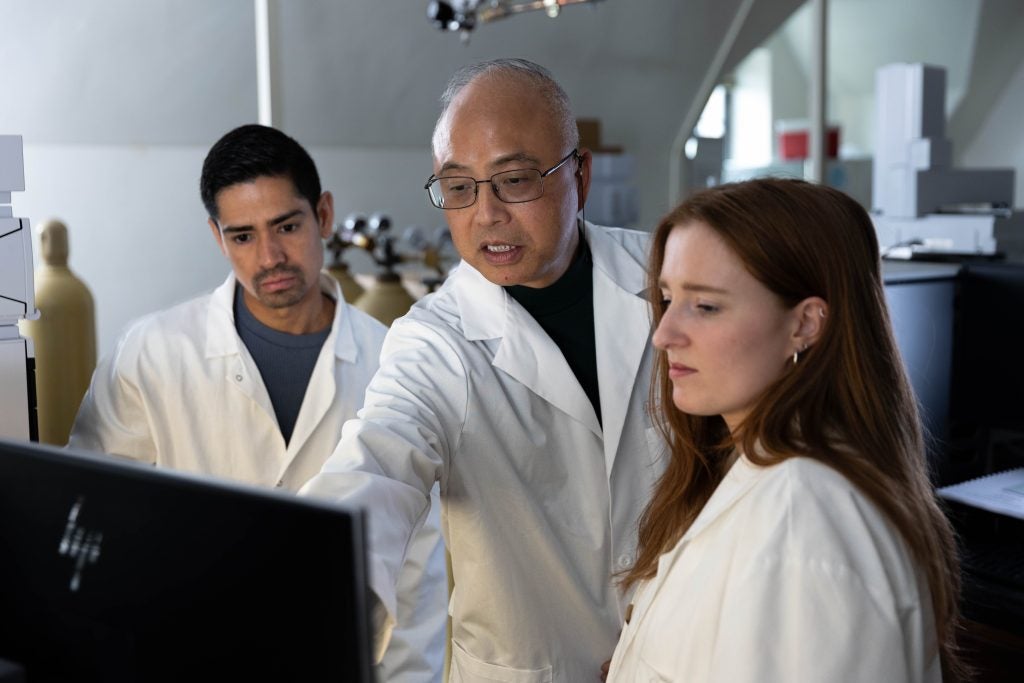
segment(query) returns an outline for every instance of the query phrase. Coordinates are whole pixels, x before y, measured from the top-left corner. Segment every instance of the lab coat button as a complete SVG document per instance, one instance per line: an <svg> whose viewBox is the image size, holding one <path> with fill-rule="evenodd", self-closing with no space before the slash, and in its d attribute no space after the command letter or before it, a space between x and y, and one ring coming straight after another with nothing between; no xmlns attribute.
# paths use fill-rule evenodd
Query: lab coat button
<svg viewBox="0 0 1024 683"><path fill-rule="evenodd" d="M618 561L618 567L624 569L629 566L632 560L631 555L624 554L619 556Z"/></svg>
<svg viewBox="0 0 1024 683"><path fill-rule="evenodd" d="M238 382L240 382L243 380L243 376L240 374L236 374L235 376L235 380Z"/></svg>

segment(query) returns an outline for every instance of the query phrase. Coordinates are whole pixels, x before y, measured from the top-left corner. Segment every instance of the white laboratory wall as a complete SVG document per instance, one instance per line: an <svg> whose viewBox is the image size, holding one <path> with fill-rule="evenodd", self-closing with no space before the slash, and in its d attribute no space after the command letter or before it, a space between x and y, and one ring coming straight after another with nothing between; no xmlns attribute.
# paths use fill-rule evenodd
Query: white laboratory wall
<svg viewBox="0 0 1024 683"><path fill-rule="evenodd" d="M15 215L28 217L34 226L52 216L68 224L70 240L70 267L89 285L96 302L98 352L103 356L111 351L118 334L131 320L213 288L223 280L229 268L211 236L197 186L206 147L26 145L25 152L26 191L12 196ZM414 223L430 227L442 223L444 218L426 202L425 194L417 191L431 171L428 148L381 150L310 147L320 170L324 188L333 191L339 220L347 213L385 211L399 229Z"/></svg>
<svg viewBox="0 0 1024 683"><path fill-rule="evenodd" d="M231 127L256 117L255 37L253 0L88 0L3 0L0 4L0 25L4 29L0 47L0 132L23 134L26 144L149 144L172 145L201 144Z"/></svg>
<svg viewBox="0 0 1024 683"><path fill-rule="evenodd" d="M961 158L963 166L969 168L1012 168L1016 169L1015 201L1016 207L1024 207L1024 128L1020 123L1021 113L1024 109L1024 62L1020 62L1012 78L1003 85L1003 90L974 138L965 148Z"/></svg>
<svg viewBox="0 0 1024 683"><path fill-rule="evenodd" d="M767 42L765 48L770 55L771 66L770 81L773 127L779 120L807 120L809 100L808 94L810 85L805 71L806 66L799 62L784 34L781 30ZM778 153L776 136L772 144L774 152Z"/></svg>
<svg viewBox="0 0 1024 683"><path fill-rule="evenodd" d="M205 149L227 129L256 118L253 0L90 0L8 0L2 10L6 40L0 41L1 133L25 134L28 191L14 195L15 213L39 221L52 215L67 221L72 235L72 264L96 294L100 353L108 351L118 330L135 316L167 305L218 283L227 269L208 235L196 185ZM327 187L336 192L338 213L387 211L398 225L441 223L425 204L421 187L431 165L426 147L442 83L457 65L498 56L521 55L549 66L566 87L579 116L600 118L605 141L635 156L640 204L639 227L650 227L668 208L667 176L671 143L741 0L637 0L568 8L556 21L536 13L477 28L466 46L455 35L438 32L424 19L426 0L387 2L376 0L278 2L284 113L281 126L314 151ZM884 0L835 0L832 23L850 31L833 42L834 87L871 93L850 71L870 60L931 59L942 47L952 52L951 85L955 87L972 47L971 24L978 3L959 0L908 0L896 7ZM1011 114L1021 107L1023 85L1014 85L992 115L992 127L972 143L970 165L1021 165L1022 151ZM791 52L773 61L773 71L788 70L798 77L787 87L792 99L804 96L806 49L790 40ZM916 37L885 40L890 28L907 29ZM757 11L782 3L777 0L757 0ZM761 22L775 27L782 18L772 15Z"/></svg>
<svg viewBox="0 0 1024 683"><path fill-rule="evenodd" d="M555 20L538 11L478 27L465 45L456 34L440 32L426 21L426 0L383 2L377 0L273 2L280 50L276 73L283 117L275 123L306 145L391 150L427 145L438 108L437 98L448 76L460 65L501 56L522 56L548 66L567 90L579 116L601 119L606 141L636 156L642 227L653 225L668 208L668 174L671 143L742 0L638 0L569 7ZM0 41L0 75L6 100L0 110L0 132L24 134L27 145L208 145L229 128L253 120L257 114L253 0L89 0L10 0L2 4L6 40ZM781 19L766 0L758 22L774 27Z"/></svg>
<svg viewBox="0 0 1024 683"><path fill-rule="evenodd" d="M842 155L860 157L873 152L874 78L878 68L891 62L922 62L943 66L947 71L947 113L953 112L963 97L970 74L982 2L978 0L904 0L896 4L886 0L833 0L829 6L827 118L841 127L840 139ZM812 22L810 2L794 12L762 46L770 55L771 116L773 120L804 119L808 116L809 76L812 59ZM735 70L735 83L748 89L751 76L761 78L759 74L751 73L752 63L764 60L763 56L754 51Z"/></svg>
<svg viewBox="0 0 1024 683"><path fill-rule="evenodd" d="M767 49L757 48L737 67L732 94L732 135L727 153L734 167L759 167L771 163L773 156L772 142L773 136L772 95L772 55Z"/></svg>

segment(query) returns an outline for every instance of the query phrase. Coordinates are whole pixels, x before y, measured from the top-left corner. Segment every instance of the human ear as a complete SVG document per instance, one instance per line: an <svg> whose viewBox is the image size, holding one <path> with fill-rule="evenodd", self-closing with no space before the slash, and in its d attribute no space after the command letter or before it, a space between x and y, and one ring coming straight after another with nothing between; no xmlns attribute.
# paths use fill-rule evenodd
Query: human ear
<svg viewBox="0 0 1024 683"><path fill-rule="evenodd" d="M591 177L592 154L588 149L584 148L579 150L575 178L578 188L578 211L583 209L588 195Z"/></svg>
<svg viewBox="0 0 1024 683"><path fill-rule="evenodd" d="M820 297L808 297L796 305L793 310L795 317L796 325L793 337L794 352L802 352L817 342L824 330L828 315L828 303Z"/></svg>
<svg viewBox="0 0 1024 683"><path fill-rule="evenodd" d="M330 191L324 191L317 203L316 212L322 239L328 239L333 231L334 217L333 195Z"/></svg>

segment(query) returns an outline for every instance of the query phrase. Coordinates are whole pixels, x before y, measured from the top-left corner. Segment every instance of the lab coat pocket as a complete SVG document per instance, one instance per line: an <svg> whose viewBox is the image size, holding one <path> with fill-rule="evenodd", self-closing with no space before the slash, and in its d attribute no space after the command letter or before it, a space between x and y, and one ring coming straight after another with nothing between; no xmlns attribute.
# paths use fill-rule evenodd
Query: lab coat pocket
<svg viewBox="0 0 1024 683"><path fill-rule="evenodd" d="M550 666L539 669L523 670L486 663L474 657L464 650L457 642L452 640L452 656L449 683L552 683L552 672Z"/></svg>

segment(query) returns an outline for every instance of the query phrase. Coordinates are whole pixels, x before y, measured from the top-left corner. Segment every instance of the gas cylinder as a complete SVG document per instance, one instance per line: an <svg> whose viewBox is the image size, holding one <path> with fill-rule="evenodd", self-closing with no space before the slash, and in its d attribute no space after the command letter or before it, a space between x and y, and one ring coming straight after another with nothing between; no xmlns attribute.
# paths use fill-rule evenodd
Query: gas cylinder
<svg viewBox="0 0 1024 683"><path fill-rule="evenodd" d="M377 274L373 285L361 295L355 304L356 307L375 318L385 325L390 326L394 320L406 314L415 302L414 298L404 287L399 276L393 272Z"/></svg>
<svg viewBox="0 0 1024 683"><path fill-rule="evenodd" d="M66 445L74 418L90 382L96 363L96 342L93 298L88 288L68 267L69 244L67 227L59 220L48 220L36 226L40 241L42 265L35 273L35 300L39 315L38 320L24 320L19 323L21 333L33 340L36 354L36 382L40 441L56 445Z"/></svg>
<svg viewBox="0 0 1024 683"><path fill-rule="evenodd" d="M363 231L356 231L353 241L355 245L365 249L383 270L375 276L374 284L357 299L354 305L389 327L396 318L405 315L416 299L405 289L395 267L402 259L395 249L395 239L390 235L391 219L381 213L376 213L370 216Z"/></svg>
<svg viewBox="0 0 1024 683"><path fill-rule="evenodd" d="M327 272L337 280L342 291L342 295L346 302L353 303L364 293L364 289L352 276L349 271L347 264L340 262L336 264L332 264L327 268Z"/></svg>

